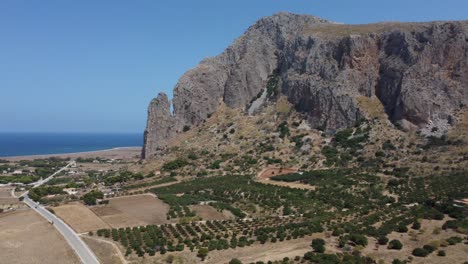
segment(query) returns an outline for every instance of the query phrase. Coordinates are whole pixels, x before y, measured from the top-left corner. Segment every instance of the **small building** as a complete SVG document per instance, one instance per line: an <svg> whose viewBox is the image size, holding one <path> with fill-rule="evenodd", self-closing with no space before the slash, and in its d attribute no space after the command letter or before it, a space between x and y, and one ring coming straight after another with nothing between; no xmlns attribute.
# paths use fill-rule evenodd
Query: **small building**
<svg viewBox="0 0 468 264"><path fill-rule="evenodd" d="M112 189L108 188L102 188L101 191L104 195L104 196L108 197L106 196L114 195L115 193Z"/></svg>
<svg viewBox="0 0 468 264"><path fill-rule="evenodd" d="M21 170L15 170L15 172L14 170L12 174L14 175L18 175L23 173L23 171Z"/></svg>

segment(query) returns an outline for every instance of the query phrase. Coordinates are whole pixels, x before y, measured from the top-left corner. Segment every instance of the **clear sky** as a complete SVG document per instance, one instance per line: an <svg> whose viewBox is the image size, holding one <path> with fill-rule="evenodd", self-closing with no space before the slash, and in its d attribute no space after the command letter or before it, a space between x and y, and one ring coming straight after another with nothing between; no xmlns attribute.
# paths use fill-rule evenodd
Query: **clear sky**
<svg viewBox="0 0 468 264"><path fill-rule="evenodd" d="M189 0L158 1L154 0L121 0L55 0L0 0L0 131L49 132L142 132L145 128L147 104L158 92L163 91L171 96L173 87L181 75L205 57L217 55L259 18L282 11L316 15L334 21L353 24L386 21L468 20L468 0L394 0L390 1L362 0Z"/></svg>

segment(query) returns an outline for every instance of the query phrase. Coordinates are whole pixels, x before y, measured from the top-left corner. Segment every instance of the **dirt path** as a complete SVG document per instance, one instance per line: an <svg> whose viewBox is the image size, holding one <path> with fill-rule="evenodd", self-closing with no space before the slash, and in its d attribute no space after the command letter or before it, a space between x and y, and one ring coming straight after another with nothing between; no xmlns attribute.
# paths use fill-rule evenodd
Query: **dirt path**
<svg viewBox="0 0 468 264"><path fill-rule="evenodd" d="M170 182L157 185L144 187L133 189L129 189L128 191L129 193L133 193L141 191L146 191L144 190L150 189L162 187L168 186L182 182L180 181L172 181L174 182Z"/></svg>
<svg viewBox="0 0 468 264"><path fill-rule="evenodd" d="M316 188L317 187L307 184L306 184L299 182L289 182L275 181L270 179L270 178L275 176L298 172L298 168L287 168L271 167L267 167L260 171L255 179L255 181L259 182L260 183L273 185L277 186L293 188L307 190L315 190Z"/></svg>

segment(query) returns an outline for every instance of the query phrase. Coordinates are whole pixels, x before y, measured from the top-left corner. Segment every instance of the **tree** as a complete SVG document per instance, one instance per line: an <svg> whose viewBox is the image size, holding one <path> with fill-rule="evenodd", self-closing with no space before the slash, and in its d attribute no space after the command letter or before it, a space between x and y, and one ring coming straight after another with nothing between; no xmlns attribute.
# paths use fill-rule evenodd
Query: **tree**
<svg viewBox="0 0 468 264"><path fill-rule="evenodd" d="M403 245L399 240L394 239L389 242L388 249L393 249L398 250L402 249Z"/></svg>
<svg viewBox="0 0 468 264"><path fill-rule="evenodd" d="M446 256L446 254L444 250L439 250L437 255L440 256Z"/></svg>
<svg viewBox="0 0 468 264"><path fill-rule="evenodd" d="M197 256L201 258L202 261L204 261L206 257L207 256L209 251L208 248L203 247L199 249Z"/></svg>
<svg viewBox="0 0 468 264"><path fill-rule="evenodd" d="M90 192L89 192L82 197L83 200L86 205L95 205L97 199L103 199L104 196L102 192L100 191L94 190Z"/></svg>
<svg viewBox="0 0 468 264"><path fill-rule="evenodd" d="M325 251L325 241L323 239L317 238L318 239L313 239L311 245L315 252L320 253L326 252Z"/></svg>
<svg viewBox="0 0 468 264"><path fill-rule="evenodd" d="M234 258L228 263L231 264L242 264L242 263L239 259L235 258Z"/></svg>

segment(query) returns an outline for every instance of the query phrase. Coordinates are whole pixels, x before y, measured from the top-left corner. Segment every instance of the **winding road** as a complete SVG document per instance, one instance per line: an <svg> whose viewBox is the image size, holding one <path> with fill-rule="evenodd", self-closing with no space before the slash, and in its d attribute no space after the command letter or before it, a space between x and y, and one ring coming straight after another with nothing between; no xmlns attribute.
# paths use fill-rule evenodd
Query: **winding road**
<svg viewBox="0 0 468 264"><path fill-rule="evenodd" d="M30 199L27 192L20 196L23 197L23 202L43 217L57 229L62 235L81 260L82 263L87 264L99 264L99 262L93 251L88 247L73 229L56 216L49 211L43 206L37 203ZM37 187L45 183L51 179L56 175L73 164L74 164L74 160L47 178L39 181L34 184L34 187Z"/></svg>

